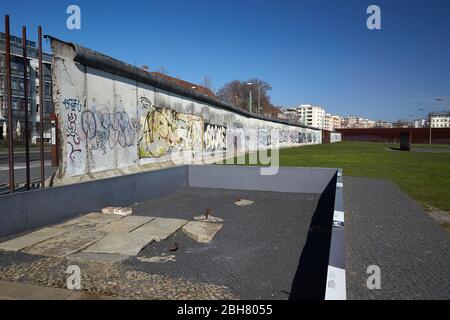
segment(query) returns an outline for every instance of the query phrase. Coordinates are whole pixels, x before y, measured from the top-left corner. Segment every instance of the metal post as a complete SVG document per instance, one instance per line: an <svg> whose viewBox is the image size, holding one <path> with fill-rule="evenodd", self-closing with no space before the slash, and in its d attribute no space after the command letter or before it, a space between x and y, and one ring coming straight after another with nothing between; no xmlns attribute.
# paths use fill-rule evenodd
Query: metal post
<svg viewBox="0 0 450 320"><path fill-rule="evenodd" d="M29 130L28 107L28 70L27 47L27 43L26 28L24 25L22 28L22 38L23 54L24 76L24 94L25 116L25 134L26 156L26 189L30 191L30 157L29 140L29 136L30 132Z"/></svg>
<svg viewBox="0 0 450 320"><path fill-rule="evenodd" d="M251 114L252 110L252 90L250 90L249 95L249 111Z"/></svg>
<svg viewBox="0 0 450 320"><path fill-rule="evenodd" d="M44 111L43 113L45 103L44 98L44 91L45 87L43 74L44 72L43 68L42 53L42 27L38 25L38 45L39 67L39 100L40 122L40 155L41 177L41 188L45 188L45 179L44 156Z"/></svg>
<svg viewBox="0 0 450 320"><path fill-rule="evenodd" d="M12 98L11 70L10 34L10 30L9 15L5 15L5 25L6 59L6 75L7 97L8 121L8 143L9 165L9 189L10 193L14 192L15 185L14 178L14 164L13 131L13 121Z"/></svg>
<svg viewBox="0 0 450 320"><path fill-rule="evenodd" d="M258 114L260 115L262 114L261 105L261 82L258 82Z"/></svg>

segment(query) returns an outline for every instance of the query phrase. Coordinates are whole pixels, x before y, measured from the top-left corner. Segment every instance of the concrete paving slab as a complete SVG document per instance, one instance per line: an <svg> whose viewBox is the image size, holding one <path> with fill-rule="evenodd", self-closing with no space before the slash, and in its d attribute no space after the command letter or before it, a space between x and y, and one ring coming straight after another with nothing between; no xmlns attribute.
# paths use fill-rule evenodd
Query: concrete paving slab
<svg viewBox="0 0 450 320"><path fill-rule="evenodd" d="M198 222L194 222L192 221L183 226L182 230L187 236L196 241L202 243L208 243L212 240L215 235L224 225L218 223Z"/></svg>
<svg viewBox="0 0 450 320"><path fill-rule="evenodd" d="M129 256L114 254L97 253L83 252L79 252L68 256L67 258L69 261L80 262L99 262L103 263L112 264L120 262L125 260L129 258Z"/></svg>
<svg viewBox="0 0 450 320"><path fill-rule="evenodd" d="M58 225L54 226L58 228L73 229L79 229L77 228L85 229L89 228L92 229L96 229L120 219L124 216L115 215L111 215L99 213L91 213L86 215L70 220Z"/></svg>
<svg viewBox="0 0 450 320"><path fill-rule="evenodd" d="M118 220L114 221L99 228L100 231L104 231L108 233L128 233L149 222L155 219L155 217L135 216L128 216Z"/></svg>
<svg viewBox="0 0 450 320"><path fill-rule="evenodd" d="M161 241L166 239L173 234L179 229L183 227L189 221L187 220L176 219L170 218L157 218L131 232L138 236L147 236L151 235L154 241Z"/></svg>
<svg viewBox="0 0 450 320"><path fill-rule="evenodd" d="M96 243L84 250L84 252L99 253L115 254L131 256L135 256L151 242L165 240L189 221L185 220L164 218L157 218L128 233L112 233L102 239Z"/></svg>
<svg viewBox="0 0 450 320"><path fill-rule="evenodd" d="M49 227L51 228L44 228L36 231L14 239L4 242L0 244L0 249L7 251L12 251L16 252L44 241L68 231L61 228L55 228Z"/></svg>
<svg viewBox="0 0 450 320"><path fill-rule="evenodd" d="M86 253L113 254L127 256L134 256L138 254L141 250L154 240L154 237L151 235L144 236L140 234L134 234L134 232L129 233L112 233L108 235L99 241L85 249L83 252Z"/></svg>
<svg viewBox="0 0 450 320"><path fill-rule="evenodd" d="M107 233L91 229L86 229L82 230L78 229L79 230L70 230L70 231L57 236L45 241L32 246L22 251L31 254L48 256L53 257L65 257L80 251L105 237Z"/></svg>

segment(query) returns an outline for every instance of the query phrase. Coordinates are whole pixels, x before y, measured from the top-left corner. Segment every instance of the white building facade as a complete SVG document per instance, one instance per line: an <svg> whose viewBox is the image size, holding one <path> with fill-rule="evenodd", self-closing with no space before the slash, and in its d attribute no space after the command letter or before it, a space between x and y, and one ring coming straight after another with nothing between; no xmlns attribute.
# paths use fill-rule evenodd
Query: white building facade
<svg viewBox="0 0 450 320"><path fill-rule="evenodd" d="M450 112L441 112L439 113L432 113L431 116L431 127L434 128L450 128Z"/></svg>
<svg viewBox="0 0 450 320"><path fill-rule="evenodd" d="M304 104L295 108L299 114L300 120L303 124L320 129L324 129L325 123L325 109L319 106L308 104Z"/></svg>

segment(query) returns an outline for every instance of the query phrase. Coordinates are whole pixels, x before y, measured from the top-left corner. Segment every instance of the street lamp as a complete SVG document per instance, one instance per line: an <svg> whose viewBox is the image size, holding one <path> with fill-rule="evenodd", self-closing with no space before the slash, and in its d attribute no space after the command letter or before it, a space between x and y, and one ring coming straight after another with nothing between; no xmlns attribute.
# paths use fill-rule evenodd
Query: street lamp
<svg viewBox="0 0 450 320"><path fill-rule="evenodd" d="M251 114L252 110L252 90L250 87L249 96L249 111ZM247 84L248 86L252 86L253 84L252 82L248 82Z"/></svg>

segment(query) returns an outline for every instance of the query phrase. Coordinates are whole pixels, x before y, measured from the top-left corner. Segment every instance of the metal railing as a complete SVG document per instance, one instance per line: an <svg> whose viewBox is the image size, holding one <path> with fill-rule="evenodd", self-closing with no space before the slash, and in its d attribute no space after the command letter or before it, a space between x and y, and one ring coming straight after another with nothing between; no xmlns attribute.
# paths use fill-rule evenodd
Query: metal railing
<svg viewBox="0 0 450 320"><path fill-rule="evenodd" d="M40 172L40 179L32 181L30 173L30 144L31 136L29 112L29 96L30 70L28 70L29 62L29 46L35 43L27 40L27 28L22 25L22 37L21 39L10 34L10 19L9 15L5 15L5 34L1 33L5 43L5 72L4 97L6 101L5 112L7 116L6 120L7 128L6 132L8 149L8 185L4 184L0 186L0 191L9 191L9 193L13 193L17 191L28 190L38 187L45 188L44 141L44 112L45 104L44 95L45 85L39 85L39 127L40 131L39 148ZM25 183L16 183L15 178L15 158L14 133L15 113L18 113L13 108L13 99L12 76L19 75L23 77L23 88L20 88L20 98L23 102L25 107L20 113L24 115L24 127L25 159L26 179ZM44 83L43 60L42 37L42 27L38 25L38 45L37 54L39 66L39 84ZM22 60L23 70L12 70L11 66L12 58L12 54L15 55L14 61ZM17 47L20 40L22 44L21 58L17 58L18 51ZM11 46L12 42L16 47L13 53Z"/></svg>

